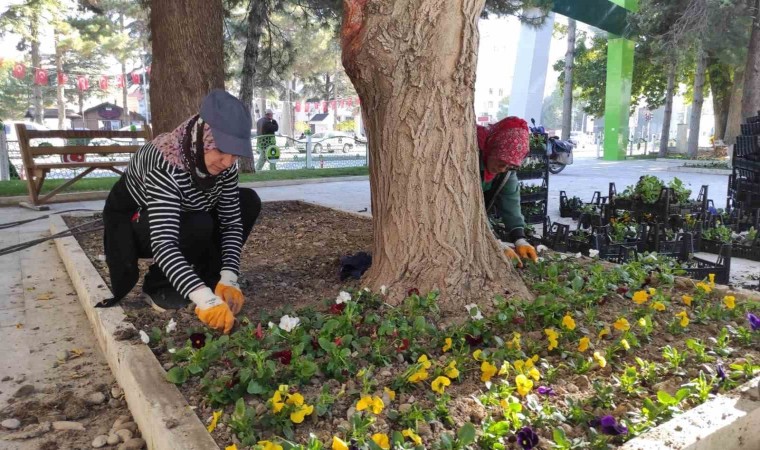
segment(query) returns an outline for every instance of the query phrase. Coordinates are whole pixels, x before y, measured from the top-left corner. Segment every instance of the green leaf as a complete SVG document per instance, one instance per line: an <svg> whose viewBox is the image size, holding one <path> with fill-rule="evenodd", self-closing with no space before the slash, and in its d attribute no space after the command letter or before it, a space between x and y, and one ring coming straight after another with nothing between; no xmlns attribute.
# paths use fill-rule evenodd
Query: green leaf
<svg viewBox="0 0 760 450"><path fill-rule="evenodd" d="M460 444L464 446L471 444L475 441L476 433L475 427L469 422L463 425L459 430L457 434L458 438Z"/></svg>
<svg viewBox="0 0 760 450"><path fill-rule="evenodd" d="M424 332L426 328L426 323L425 318L421 316L417 316L414 320L414 322L413 326L414 330L420 332Z"/></svg>
<svg viewBox="0 0 760 450"><path fill-rule="evenodd" d="M584 280L580 276L576 276L572 281L572 287L574 291L578 292L582 289L584 284Z"/></svg>
<svg viewBox="0 0 760 450"><path fill-rule="evenodd" d="M321 337L317 340L321 348L327 352L329 352L333 351L336 347L336 345L325 337Z"/></svg>
<svg viewBox="0 0 760 450"><path fill-rule="evenodd" d="M313 362L308 360L304 360L299 366L298 372L301 378L309 378L313 376L317 372L318 366Z"/></svg>
<svg viewBox="0 0 760 450"><path fill-rule="evenodd" d="M261 394L265 392L265 388L255 380L251 380L248 385L247 388L247 392L250 394Z"/></svg>
<svg viewBox="0 0 760 450"><path fill-rule="evenodd" d="M553 431L553 439L555 443L565 448L569 448L571 446L571 442L567 438L565 433L563 429L559 428L555 428Z"/></svg>
<svg viewBox="0 0 760 450"><path fill-rule="evenodd" d="M677 405L679 403L690 394L690 389L686 388L682 388L677 391L674 399Z"/></svg>
<svg viewBox="0 0 760 450"><path fill-rule="evenodd" d="M370 449L373 450L383 450L380 446L373 441L369 439L368 444Z"/></svg>
<svg viewBox="0 0 760 450"><path fill-rule="evenodd" d="M190 374L196 375L202 373L203 371L202 367L199 365L194 363L187 366L187 369Z"/></svg>
<svg viewBox="0 0 760 450"><path fill-rule="evenodd" d="M505 436L510 433L510 426L509 422L505 421L500 421L491 424L487 430L488 433L493 435L496 437L500 437Z"/></svg>
<svg viewBox="0 0 760 450"><path fill-rule="evenodd" d="M449 450L453 449L453 443L451 439L449 434L442 434L440 440L440 448Z"/></svg>
<svg viewBox="0 0 760 450"><path fill-rule="evenodd" d="M403 444L404 440L404 437L402 433L398 431L394 431L392 435L391 442L395 445L399 445Z"/></svg>
<svg viewBox="0 0 760 450"><path fill-rule="evenodd" d="M672 405L676 403L676 400L671 395L664 391L661 390L657 392L657 397L659 402L665 405Z"/></svg>
<svg viewBox="0 0 760 450"><path fill-rule="evenodd" d="M551 264L553 265L550 265L547 272L548 272L549 277L553 278L557 278L559 273L559 270L557 265L555 264Z"/></svg>
<svg viewBox="0 0 760 450"><path fill-rule="evenodd" d="M168 371L166 375L166 380L174 384L180 385L187 381L188 375L187 370L183 367L175 366Z"/></svg>

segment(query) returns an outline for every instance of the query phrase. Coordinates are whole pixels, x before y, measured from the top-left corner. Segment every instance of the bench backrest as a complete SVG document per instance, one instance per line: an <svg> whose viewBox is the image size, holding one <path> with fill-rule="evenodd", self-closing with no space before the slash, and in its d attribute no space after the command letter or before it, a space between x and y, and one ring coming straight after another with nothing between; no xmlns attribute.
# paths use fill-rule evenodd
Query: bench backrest
<svg viewBox="0 0 760 450"><path fill-rule="evenodd" d="M122 154L134 153L143 145L116 145L94 146L73 145L55 146L30 146L31 139L55 138L60 139L84 139L109 138L143 139L147 142L152 139L151 126L145 125L143 130L133 131L87 130L35 130L27 129L25 124L15 124L23 163L27 169L35 166L34 157L38 156L47 155ZM74 165L77 163L69 163Z"/></svg>

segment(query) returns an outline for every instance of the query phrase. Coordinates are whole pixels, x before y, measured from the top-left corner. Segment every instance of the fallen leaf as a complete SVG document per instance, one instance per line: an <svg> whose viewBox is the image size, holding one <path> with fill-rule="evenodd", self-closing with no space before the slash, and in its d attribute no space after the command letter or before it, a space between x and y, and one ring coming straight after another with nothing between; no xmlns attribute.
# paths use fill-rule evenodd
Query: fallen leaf
<svg viewBox="0 0 760 450"><path fill-rule="evenodd" d="M71 354L69 358L70 359L82 356L84 353L84 351L79 349L73 349L69 352L71 352Z"/></svg>
<svg viewBox="0 0 760 450"><path fill-rule="evenodd" d="M79 379L83 378L87 376L87 374L78 372L76 372L70 375L71 380L72 379Z"/></svg>
<svg viewBox="0 0 760 450"><path fill-rule="evenodd" d="M22 323L18 323L14 326L18 329L24 328L23 327L24 325Z"/></svg>
<svg viewBox="0 0 760 450"><path fill-rule="evenodd" d="M222 410L217 410L219 411L214 411L213 414L210 424L207 426L207 430L209 433L213 432L217 425L218 421L222 414Z"/></svg>
<svg viewBox="0 0 760 450"><path fill-rule="evenodd" d="M50 300L53 298L52 293L46 293L38 295L37 300L41 300L43 301Z"/></svg>

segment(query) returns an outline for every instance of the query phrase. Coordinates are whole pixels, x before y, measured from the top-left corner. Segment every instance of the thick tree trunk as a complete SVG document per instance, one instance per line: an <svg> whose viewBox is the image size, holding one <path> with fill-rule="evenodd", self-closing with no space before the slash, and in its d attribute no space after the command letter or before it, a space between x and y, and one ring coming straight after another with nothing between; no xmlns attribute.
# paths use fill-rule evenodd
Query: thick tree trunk
<svg viewBox="0 0 760 450"><path fill-rule="evenodd" d="M745 77L744 84L742 106L742 113L743 119L752 116L757 115L760 110L760 0L755 0L754 19L749 44L746 67L744 73Z"/></svg>
<svg viewBox="0 0 760 450"><path fill-rule="evenodd" d="M742 101L744 82L744 67L738 67L734 72L730 100L730 104L724 141L725 145L734 145L736 142L736 138L740 133L740 126L743 120L742 115Z"/></svg>
<svg viewBox="0 0 760 450"><path fill-rule="evenodd" d="M120 62L121 63L122 97L123 104L122 117L122 122L125 126L129 126L131 123L129 110L128 105L128 94L126 72L126 64L123 58ZM119 17L120 32L124 34L124 14L122 13Z"/></svg>
<svg viewBox="0 0 760 450"><path fill-rule="evenodd" d="M574 53L576 38L576 21L572 19L568 19L567 51L565 56L564 77L564 95L563 104L562 125L561 140L568 140L570 137L570 133L572 129L573 79L574 57Z"/></svg>
<svg viewBox="0 0 760 450"><path fill-rule="evenodd" d="M255 0L250 2L250 8L247 18L247 24L248 28L241 75L241 85L239 98L248 108L252 108L253 100L254 79L256 72L256 63L258 58L259 48L263 27L268 18L269 8L269 4L268 0ZM240 163L241 172L246 173L250 173L254 171L253 166L253 159L245 158L241 158Z"/></svg>
<svg viewBox="0 0 760 450"><path fill-rule="evenodd" d="M731 69L728 65L720 63L717 58L711 57L708 60L708 72L713 102L715 127L714 136L716 141L720 140L724 140L730 106L732 81L731 83Z"/></svg>
<svg viewBox="0 0 760 450"><path fill-rule="evenodd" d="M440 305L445 314L463 315L465 304L473 301L487 308L494 294L508 292L523 298L531 297L527 288L503 255L487 223L478 173L478 161L473 104L478 41L477 22L485 0L374 0L370 8L365 0L345 0L342 34L343 64L360 97L369 146L371 201L373 228L373 264L363 280L370 288L377 289L384 285L390 289L390 302L399 303L409 288L441 291Z"/></svg>
<svg viewBox="0 0 760 450"><path fill-rule="evenodd" d="M62 51L58 44L58 36L56 32L54 35L55 45L56 81L56 92L58 112L58 129L62 130L66 128L65 98L64 85L58 78L58 75L63 73Z"/></svg>
<svg viewBox="0 0 760 450"><path fill-rule="evenodd" d="M704 99L704 89L706 70L707 59L700 43L697 49L696 64L693 99L689 127L689 132L687 148L687 152L688 156L695 160L698 155L698 149L700 126L701 116Z"/></svg>
<svg viewBox="0 0 760 450"><path fill-rule="evenodd" d="M199 111L201 101L210 90L216 88L224 88L223 11L221 0L152 0L150 25L152 38L151 107L154 135L170 131L186 119Z"/></svg>
<svg viewBox="0 0 760 450"><path fill-rule="evenodd" d="M667 156L673 108L673 102L675 91L675 83L677 68L677 62L672 62L669 67L668 72L668 77L667 86L665 107L661 135L659 154L660 158Z"/></svg>
<svg viewBox="0 0 760 450"><path fill-rule="evenodd" d="M31 35L31 57L33 69L32 70L32 77L35 77L35 71L39 68L41 68L41 62L39 36L39 18L36 14L32 16L32 21L30 29ZM34 116L33 121L40 124L43 124L44 114L44 106L41 86L34 82L33 81L32 88L33 98Z"/></svg>

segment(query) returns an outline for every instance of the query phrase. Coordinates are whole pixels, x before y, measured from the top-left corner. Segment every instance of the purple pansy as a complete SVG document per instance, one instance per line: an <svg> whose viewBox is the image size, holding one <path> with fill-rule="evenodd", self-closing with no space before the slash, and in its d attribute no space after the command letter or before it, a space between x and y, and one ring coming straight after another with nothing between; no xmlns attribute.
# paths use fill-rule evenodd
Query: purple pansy
<svg viewBox="0 0 760 450"><path fill-rule="evenodd" d="M751 330L754 331L760 331L760 317L756 316L756 315L751 313L747 313L747 318L749 322Z"/></svg>
<svg viewBox="0 0 760 450"><path fill-rule="evenodd" d="M517 432L517 440L519 444L523 450L530 450L534 448L538 445L539 441L539 437L531 428L526 426L521 429Z"/></svg>
<svg viewBox="0 0 760 450"><path fill-rule="evenodd" d="M724 369L722 364L718 364L716 368L718 377L721 381L725 381L727 377L727 376Z"/></svg>
<svg viewBox="0 0 760 450"><path fill-rule="evenodd" d="M539 386L537 389L538 394L543 395L552 396L556 395L556 394L553 389L554 388L543 386Z"/></svg>
<svg viewBox="0 0 760 450"><path fill-rule="evenodd" d="M610 415L607 415L602 417L598 420L596 425L603 434L614 436L622 435L628 433L627 427L623 425L618 423L614 417Z"/></svg>

